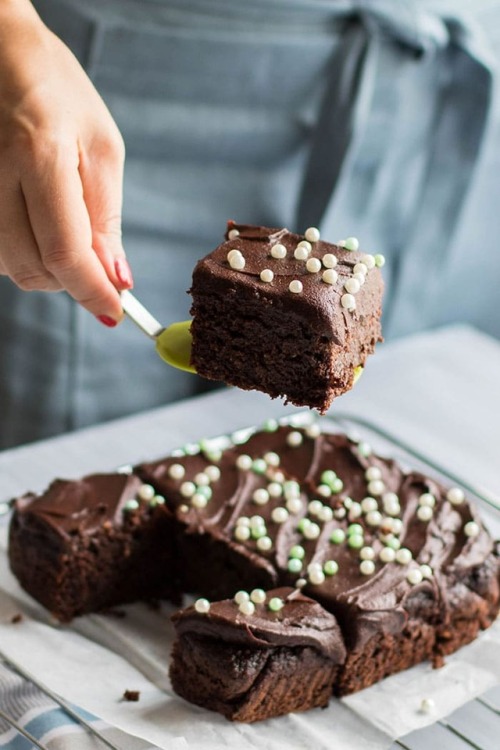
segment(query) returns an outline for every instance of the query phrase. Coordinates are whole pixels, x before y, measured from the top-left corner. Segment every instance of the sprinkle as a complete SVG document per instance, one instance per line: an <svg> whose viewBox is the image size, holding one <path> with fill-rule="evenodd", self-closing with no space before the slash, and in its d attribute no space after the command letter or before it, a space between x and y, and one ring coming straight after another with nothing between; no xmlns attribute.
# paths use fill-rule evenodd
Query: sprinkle
<svg viewBox="0 0 500 750"><path fill-rule="evenodd" d="M286 440L287 444L292 447L297 447L301 445L303 441L303 437L301 433L296 431L288 433Z"/></svg>
<svg viewBox="0 0 500 750"><path fill-rule="evenodd" d="M320 477L321 482L324 483L329 484L337 478L337 475L335 471L331 470L327 470L323 471Z"/></svg>
<svg viewBox="0 0 500 750"><path fill-rule="evenodd" d="M328 560L324 563L323 567L323 571L326 575L331 576L336 575L339 569L338 563L334 560Z"/></svg>
<svg viewBox="0 0 500 750"><path fill-rule="evenodd" d="M311 227L307 228L304 234L306 240L307 240L312 243L318 242L320 238L320 231L315 227Z"/></svg>
<svg viewBox="0 0 500 750"><path fill-rule="evenodd" d="M392 524L392 532L396 535L401 533L403 527L403 523L401 519L397 518L393 518L392 520L391 518Z"/></svg>
<svg viewBox="0 0 500 750"><path fill-rule="evenodd" d="M277 467L280 463L280 459L279 455L275 452L270 452L265 453L263 457L266 463L270 466Z"/></svg>
<svg viewBox="0 0 500 750"><path fill-rule="evenodd" d="M294 497L298 497L300 494L300 485L294 480L289 480L284 483L283 487L284 493L286 498Z"/></svg>
<svg viewBox="0 0 500 750"><path fill-rule="evenodd" d="M357 238L355 237L349 237L344 241L344 245L345 249L352 251L357 251L359 248L359 242Z"/></svg>
<svg viewBox="0 0 500 750"><path fill-rule="evenodd" d="M285 481L285 477L282 471L273 471L272 473L272 477L273 481L282 484L282 486Z"/></svg>
<svg viewBox="0 0 500 750"><path fill-rule="evenodd" d="M370 444L364 441L360 441L362 442L359 442L357 448L360 455L364 457L367 457L371 455L372 451Z"/></svg>
<svg viewBox="0 0 500 750"><path fill-rule="evenodd" d="M358 280L357 280L353 278L348 278L344 284L344 287L346 291L354 295L355 294L359 292L361 285Z"/></svg>
<svg viewBox="0 0 500 750"><path fill-rule="evenodd" d="M320 271L321 269L321 261L317 258L309 258L306 263L306 268L309 273L316 273Z"/></svg>
<svg viewBox="0 0 500 750"><path fill-rule="evenodd" d="M204 452L205 457L209 460L213 462L217 462L221 460L222 456L222 450L213 448L212 449L206 450Z"/></svg>
<svg viewBox="0 0 500 750"><path fill-rule="evenodd" d="M332 494L332 490L329 484L320 484L317 489L317 493L323 497L326 498L330 497Z"/></svg>
<svg viewBox="0 0 500 750"><path fill-rule="evenodd" d="M305 240L301 240L298 244L297 247L302 247L308 250L309 254L312 250L312 245L309 241Z"/></svg>
<svg viewBox="0 0 500 750"><path fill-rule="evenodd" d="M435 498L431 493L424 493L419 496L418 504L421 506L426 506L432 508L435 506L436 499Z"/></svg>
<svg viewBox="0 0 500 750"><path fill-rule="evenodd" d="M195 601L194 606L195 610L199 613L201 614L205 614L209 612L210 608L210 603L207 599L203 598L200 598Z"/></svg>
<svg viewBox="0 0 500 750"><path fill-rule="evenodd" d="M375 265L380 268L384 266L385 264L385 259L384 255L380 254L375 254L374 258L375 260Z"/></svg>
<svg viewBox="0 0 500 750"><path fill-rule="evenodd" d="M202 509L205 508L208 502L207 498L203 494L196 492L191 498L191 502L192 506L198 509Z"/></svg>
<svg viewBox="0 0 500 750"><path fill-rule="evenodd" d="M375 552L373 548L369 546L367 546L360 549L360 558L363 560L374 560L375 558Z"/></svg>
<svg viewBox="0 0 500 750"><path fill-rule="evenodd" d="M251 523L249 518L245 516L240 516L237 520L237 525L240 526L245 526L250 527Z"/></svg>
<svg viewBox="0 0 500 750"><path fill-rule="evenodd" d="M250 600L255 604L262 604L265 602L266 598L266 594L264 590L262 589L257 589L259 588L252 590L250 593Z"/></svg>
<svg viewBox="0 0 500 750"><path fill-rule="evenodd" d="M294 258L298 260L303 260L301 261L307 260L310 251L308 251L306 247L300 246L299 246L295 249L294 254Z"/></svg>
<svg viewBox="0 0 500 750"><path fill-rule="evenodd" d="M322 506L322 507L319 513L318 512L318 517L322 522L326 523L332 520L333 518L333 510L328 506Z"/></svg>
<svg viewBox="0 0 500 750"><path fill-rule="evenodd" d="M365 277L368 271L368 268L366 264L362 262L357 262L359 263L356 263L353 269L353 273L362 273Z"/></svg>
<svg viewBox="0 0 500 750"><path fill-rule="evenodd" d="M330 486L333 494L337 494L341 492L342 491L344 486L343 481L339 478L338 477L332 481Z"/></svg>
<svg viewBox="0 0 500 750"><path fill-rule="evenodd" d="M239 541L243 542L249 539L251 535L250 528L242 525L238 525L234 531L234 536L238 542Z"/></svg>
<svg viewBox="0 0 500 750"><path fill-rule="evenodd" d="M183 513L185 513L189 511L189 506L185 504L183 504L179 506L179 511Z"/></svg>
<svg viewBox="0 0 500 750"><path fill-rule="evenodd" d="M343 502L344 506L346 509L350 509L354 501L353 501L351 497L345 497Z"/></svg>
<svg viewBox="0 0 500 750"><path fill-rule="evenodd" d="M363 528L360 524L354 523L349 525L347 529L347 533L348 535L355 534L363 534Z"/></svg>
<svg viewBox="0 0 500 750"><path fill-rule="evenodd" d="M313 500L309 502L308 506L308 510L309 514L317 516L321 510L323 506L323 504L318 500Z"/></svg>
<svg viewBox="0 0 500 750"><path fill-rule="evenodd" d="M382 514L378 510L374 510L369 512L366 516L366 521L368 525L373 526L379 526L382 521Z"/></svg>
<svg viewBox="0 0 500 750"><path fill-rule="evenodd" d="M421 713L427 713L425 714L432 713L435 709L435 703L433 699L431 698L423 698L420 704L420 708L419 709Z"/></svg>
<svg viewBox="0 0 500 750"><path fill-rule="evenodd" d="M124 510L126 511L130 511L137 510L139 507L139 503L136 499L132 498L131 498L125 502L124 506Z"/></svg>
<svg viewBox="0 0 500 750"><path fill-rule="evenodd" d="M267 504L269 500L269 495L268 490L261 488L255 490L252 496L253 501L258 505L262 506Z"/></svg>
<svg viewBox="0 0 500 750"><path fill-rule="evenodd" d="M151 507L155 507L159 505L164 505L165 503L165 498L161 495L155 495L149 502L149 503Z"/></svg>
<svg viewBox="0 0 500 750"><path fill-rule="evenodd" d="M362 511L360 503L356 502L352 502L348 511L348 517L350 521L354 520L362 515Z"/></svg>
<svg viewBox="0 0 500 750"><path fill-rule="evenodd" d="M321 433L321 429L319 425L320 424L314 423L305 428L305 432L308 438L314 439L318 437Z"/></svg>
<svg viewBox="0 0 500 750"><path fill-rule="evenodd" d="M373 480L378 480L382 478L382 472L380 468L376 466L370 466L365 472L365 476L366 480L370 481Z"/></svg>
<svg viewBox="0 0 500 750"><path fill-rule="evenodd" d="M227 261L230 262L232 258L237 257L242 255L241 251L237 249L232 249L230 250L229 250L226 257L227 257Z"/></svg>
<svg viewBox="0 0 500 750"><path fill-rule="evenodd" d="M408 564L412 559L412 554L410 550L406 548L401 548L396 551L396 561L400 564Z"/></svg>
<svg viewBox="0 0 500 750"><path fill-rule="evenodd" d="M155 495L155 491L152 485L148 484L142 484L137 492L137 496L142 500L148 501L152 499Z"/></svg>
<svg viewBox="0 0 500 750"><path fill-rule="evenodd" d="M351 294L347 293L341 296L341 304L343 308L353 311L356 307L355 297Z"/></svg>
<svg viewBox="0 0 500 750"><path fill-rule="evenodd" d="M258 458L252 461L252 469L253 472L259 475L263 475L267 469L267 465L266 461L262 458Z"/></svg>
<svg viewBox="0 0 500 750"><path fill-rule="evenodd" d="M368 483L367 489L370 494L375 496L382 495L385 489L385 484L382 480L378 479L374 479Z"/></svg>
<svg viewBox="0 0 500 750"><path fill-rule="evenodd" d="M379 553L379 557L382 562L387 563L393 562L395 560L396 554L395 550L390 547L383 547Z"/></svg>
<svg viewBox="0 0 500 750"><path fill-rule="evenodd" d="M361 506L363 513L367 513L374 510L378 510L378 504L376 499L372 497L366 496L361 502Z"/></svg>
<svg viewBox="0 0 500 750"><path fill-rule="evenodd" d="M311 584L316 585L321 585L325 580L325 575L321 569L312 569L308 576Z"/></svg>
<svg viewBox="0 0 500 750"><path fill-rule="evenodd" d="M253 460L248 454L243 454L238 457L236 461L236 465L239 469L244 470L249 470L252 466Z"/></svg>
<svg viewBox="0 0 500 750"><path fill-rule="evenodd" d="M228 239L231 240L235 239L236 238L240 235L240 233L238 229L232 228L228 233Z"/></svg>
<svg viewBox="0 0 500 750"><path fill-rule="evenodd" d="M180 464L176 463L171 465L168 470L168 477L175 479L182 479L185 474L185 467Z"/></svg>
<svg viewBox="0 0 500 750"><path fill-rule="evenodd" d="M250 598L248 592L241 590L234 595L234 602L237 604L241 604L242 602L249 601Z"/></svg>
<svg viewBox="0 0 500 750"><path fill-rule="evenodd" d="M338 528L333 530L330 536L330 542L334 544L340 544L345 541L345 533L342 529Z"/></svg>
<svg viewBox="0 0 500 750"><path fill-rule="evenodd" d="M234 255L230 258L229 263L230 267L234 270L243 270L246 264L245 259L241 253L238 255Z"/></svg>
<svg viewBox="0 0 500 750"><path fill-rule="evenodd" d="M431 520L433 516L433 511L432 507L428 506L419 506L416 515L420 521L427 522Z"/></svg>
<svg viewBox="0 0 500 750"><path fill-rule="evenodd" d="M338 273L333 269L327 269L322 273L322 278L323 282L332 285L336 284L338 280Z"/></svg>
<svg viewBox="0 0 500 750"><path fill-rule="evenodd" d="M300 578L296 580L295 584L295 588L300 589L307 585L307 580L304 578Z"/></svg>
<svg viewBox="0 0 500 750"><path fill-rule="evenodd" d="M262 516L258 515L255 515L250 518L250 526L253 528L258 527L265 526L265 522Z"/></svg>
<svg viewBox="0 0 500 750"><path fill-rule="evenodd" d="M465 498L465 495L462 489L457 487L454 487L449 489L446 496L449 502L454 505L458 505L462 504Z"/></svg>
<svg viewBox="0 0 500 750"><path fill-rule="evenodd" d="M300 573L300 570L301 572L303 566L301 561L297 558L290 558L287 565L288 571L292 573Z"/></svg>
<svg viewBox="0 0 500 750"><path fill-rule="evenodd" d="M272 597L269 602L268 605L269 610L276 612L281 610L284 606L284 602L281 598L277 597Z"/></svg>
<svg viewBox="0 0 500 750"><path fill-rule="evenodd" d="M342 239L342 240L337 241L336 243L338 247L345 248L345 240Z"/></svg>
<svg viewBox="0 0 500 750"><path fill-rule="evenodd" d="M464 526L464 532L466 536L472 538L478 536L480 532L480 528L478 524L473 521L469 521Z"/></svg>
<svg viewBox="0 0 500 750"><path fill-rule="evenodd" d="M406 578L409 583L416 585L422 582L423 578L422 571L418 568L413 568L408 571Z"/></svg>
<svg viewBox="0 0 500 750"><path fill-rule="evenodd" d="M362 261L366 266L368 270L374 269L375 265L375 259L373 255L368 254L368 255L363 256Z"/></svg>
<svg viewBox="0 0 500 750"><path fill-rule="evenodd" d="M305 549L300 545L295 545L290 549L289 553L289 557L291 558L295 558L301 560L303 560L305 556Z"/></svg>
<svg viewBox="0 0 500 750"><path fill-rule="evenodd" d="M432 568L428 565L427 564L424 564L420 565L420 570L424 579L428 579L432 578L433 574Z"/></svg>
<svg viewBox="0 0 500 750"><path fill-rule="evenodd" d="M205 472L211 482L214 482L219 480L221 475L220 469L216 466L212 465L210 465L206 467Z"/></svg>
<svg viewBox="0 0 500 750"><path fill-rule="evenodd" d="M291 497L287 499L286 506L287 510L291 513L295 515L301 511L303 507L303 501L298 497Z"/></svg>
<svg viewBox="0 0 500 750"><path fill-rule="evenodd" d="M186 481L181 485L180 490L180 494L184 497L188 498L193 496L196 491L196 485L190 481Z"/></svg>
<svg viewBox="0 0 500 750"><path fill-rule="evenodd" d="M359 284L360 287L364 285L366 278L364 274L360 272L356 272L355 274L354 272L352 278L356 280Z"/></svg>
<svg viewBox="0 0 500 750"><path fill-rule="evenodd" d="M210 480L208 476L205 472L200 472L195 475L194 480L195 484L199 486L205 486L209 484Z"/></svg>
<svg viewBox="0 0 500 750"><path fill-rule="evenodd" d="M252 526L251 529L251 537L256 540L257 540L267 535L267 531L264 525L260 526Z"/></svg>
<svg viewBox="0 0 500 750"><path fill-rule="evenodd" d="M274 278L274 274L272 270L270 269L263 269L260 274L260 277L261 281L268 283L272 282Z"/></svg>
<svg viewBox="0 0 500 750"><path fill-rule="evenodd" d="M256 545L259 550L264 551L269 551L272 547L272 539L268 536L263 536L259 538L258 538L256 542Z"/></svg>
<svg viewBox="0 0 500 750"><path fill-rule="evenodd" d="M274 432L278 430L279 425L277 420L273 419L269 419L264 422L263 427L262 429L266 432Z"/></svg>
<svg viewBox="0 0 500 750"><path fill-rule="evenodd" d="M360 565L359 567L361 574L366 575L372 575L375 571L375 563L371 560L363 560Z"/></svg>
<svg viewBox="0 0 500 750"><path fill-rule="evenodd" d="M362 535L356 534L351 534L348 538L348 546L353 549L360 549L364 544L364 539Z"/></svg>
<svg viewBox="0 0 500 750"><path fill-rule="evenodd" d="M244 601L239 604L238 606L240 613L244 614L245 615L253 615L255 611L255 607L254 603L249 600L248 601Z"/></svg>
<svg viewBox="0 0 500 750"><path fill-rule="evenodd" d="M336 267L338 260L337 258L334 254L328 253L322 257L322 262L324 267L328 269L332 269Z"/></svg>
<svg viewBox="0 0 500 750"><path fill-rule="evenodd" d="M401 548L401 544L400 540L396 537L392 535L390 535L385 539L385 544L390 548L397 551Z"/></svg>
<svg viewBox="0 0 500 750"><path fill-rule="evenodd" d="M346 514L346 511L344 507L341 507L334 510L334 517L337 519L341 519L345 518Z"/></svg>
<svg viewBox="0 0 500 750"><path fill-rule="evenodd" d="M299 280L292 280L289 285L289 291L295 294L299 294L302 293L303 289L303 285L301 281Z"/></svg>
<svg viewBox="0 0 500 750"><path fill-rule="evenodd" d="M276 243L271 249L271 256L276 259L283 259L285 258L287 254L287 250L285 246L280 243Z"/></svg>
<svg viewBox="0 0 500 750"><path fill-rule="evenodd" d="M267 491L270 497L276 498L281 496L283 491L282 489L282 485L280 483L276 482L271 482L267 487Z"/></svg>

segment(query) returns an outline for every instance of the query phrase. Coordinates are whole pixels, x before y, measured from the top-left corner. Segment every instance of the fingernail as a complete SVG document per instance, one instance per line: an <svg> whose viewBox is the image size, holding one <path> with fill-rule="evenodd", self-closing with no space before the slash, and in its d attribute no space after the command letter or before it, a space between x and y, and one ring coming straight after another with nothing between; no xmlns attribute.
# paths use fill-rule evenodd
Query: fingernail
<svg viewBox="0 0 500 750"><path fill-rule="evenodd" d="M117 321L116 321L112 318L106 315L99 315L101 316L96 316L99 321L100 322L104 325L108 327L114 327L117 325Z"/></svg>
<svg viewBox="0 0 500 750"><path fill-rule="evenodd" d="M114 266L117 277L121 285L125 288L133 288L133 282L132 273L129 264L125 258L119 258L115 260Z"/></svg>

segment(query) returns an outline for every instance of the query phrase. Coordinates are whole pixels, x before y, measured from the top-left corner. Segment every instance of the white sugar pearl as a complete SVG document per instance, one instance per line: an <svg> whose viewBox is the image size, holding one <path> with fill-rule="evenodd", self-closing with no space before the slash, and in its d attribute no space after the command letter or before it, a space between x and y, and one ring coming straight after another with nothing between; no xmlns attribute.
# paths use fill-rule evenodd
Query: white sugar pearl
<svg viewBox="0 0 500 750"><path fill-rule="evenodd" d="M367 513L374 510L378 510L378 504L376 499L372 497L365 497L361 502L361 506L363 513Z"/></svg>
<svg viewBox="0 0 500 750"><path fill-rule="evenodd" d="M314 423L305 428L306 435L310 438L313 439L318 438L321 433L321 429L319 425L320 424Z"/></svg>
<svg viewBox="0 0 500 750"><path fill-rule="evenodd" d="M240 613L244 614L245 615L253 615L255 611L255 605L249 599L248 601L244 601L240 604L238 606Z"/></svg>
<svg viewBox="0 0 500 750"><path fill-rule="evenodd" d="M419 520L425 522L430 521L433 516L433 511L432 507L426 506L420 506L417 510L417 516Z"/></svg>
<svg viewBox="0 0 500 750"><path fill-rule="evenodd" d="M252 459L249 455L243 454L237 457L236 463L237 467L242 470L248 470L252 467L253 463Z"/></svg>
<svg viewBox="0 0 500 750"><path fill-rule="evenodd" d="M420 566L420 570L422 574L423 578L428 579L432 578L433 574L432 568L428 565L427 564L423 564L421 565Z"/></svg>
<svg viewBox="0 0 500 750"><path fill-rule="evenodd" d="M359 242L357 238L355 237L348 237L344 242L344 247L348 250L353 251L357 251L359 248Z"/></svg>
<svg viewBox="0 0 500 750"><path fill-rule="evenodd" d="M348 512L348 516L349 520L353 521L354 520L362 515L362 511L360 503L354 502L352 502L349 508Z"/></svg>
<svg viewBox="0 0 500 750"><path fill-rule="evenodd" d="M420 712L425 713L432 713L435 709L435 703L433 699L431 698L423 698L420 704Z"/></svg>
<svg viewBox="0 0 500 750"><path fill-rule="evenodd" d="M312 570L308 575L309 580L311 584L316 585L321 585L325 580L325 575L321 568L317 568Z"/></svg>
<svg viewBox="0 0 500 750"><path fill-rule="evenodd" d="M176 463L178 464L173 464L169 467L168 472L168 476L173 479L182 479L185 474L185 469L183 465Z"/></svg>
<svg viewBox="0 0 500 750"><path fill-rule="evenodd" d="M237 525L242 526L250 526L250 520L248 517L244 516L240 516L237 520Z"/></svg>
<svg viewBox="0 0 500 750"><path fill-rule="evenodd" d="M230 262L232 258L239 256L243 257L241 251L237 249L232 249L228 251L227 256L227 261Z"/></svg>
<svg viewBox="0 0 500 750"><path fill-rule="evenodd" d="M285 258L287 254L287 250L285 246L280 243L276 243L271 249L271 256L276 259L283 259Z"/></svg>
<svg viewBox="0 0 500 750"><path fill-rule="evenodd" d="M373 526L379 526L382 521L382 514L378 510L374 510L367 513L366 517L366 521L368 525Z"/></svg>
<svg viewBox="0 0 500 750"><path fill-rule="evenodd" d="M140 486L140 487L137 493L138 497L143 500L147 501L152 499L155 495L155 491L151 484L144 484Z"/></svg>
<svg viewBox="0 0 500 750"><path fill-rule="evenodd" d="M381 561L385 563L389 563L394 561L396 556L396 551L389 547L383 547L379 553L379 557Z"/></svg>
<svg viewBox="0 0 500 750"><path fill-rule="evenodd" d="M350 509L354 501L349 497L345 497L343 503L345 507L345 508Z"/></svg>
<svg viewBox="0 0 500 750"><path fill-rule="evenodd" d="M300 487L298 483L294 481L288 481L283 484L284 494L287 499L293 497L300 497Z"/></svg>
<svg viewBox="0 0 500 750"><path fill-rule="evenodd" d="M289 511L285 508L280 506L273 509L271 515L272 521L280 524L286 522L289 516Z"/></svg>
<svg viewBox="0 0 500 750"><path fill-rule="evenodd" d="M435 505L436 500L434 496L430 493L424 493L420 495L418 502L420 506L427 506L431 508L433 508Z"/></svg>
<svg viewBox="0 0 500 750"><path fill-rule="evenodd" d="M337 519L341 519L345 518L346 514L346 512L345 508L339 508L334 511L334 517Z"/></svg>
<svg viewBox="0 0 500 750"><path fill-rule="evenodd" d="M303 535L306 539L311 540L317 539L320 534L320 528L317 523L311 522L310 524L304 527L303 531Z"/></svg>
<svg viewBox="0 0 500 750"><path fill-rule="evenodd" d="M376 479L369 482L367 488L369 493L375 496L382 495L385 489L385 484L381 479Z"/></svg>
<svg viewBox="0 0 500 750"><path fill-rule="evenodd" d="M328 269L332 269L336 267L338 262L337 258L334 254L330 253L326 253L322 258L322 262L324 267Z"/></svg>
<svg viewBox="0 0 500 750"><path fill-rule="evenodd" d="M286 505L287 510L294 515L299 513L303 507L303 502L300 498L296 497L292 497L287 500Z"/></svg>
<svg viewBox="0 0 500 750"><path fill-rule="evenodd" d="M234 536L237 540L242 542L249 540L251 535L250 528L246 526L238 525L234 531Z"/></svg>
<svg viewBox="0 0 500 750"><path fill-rule="evenodd" d="M307 260L308 256L309 256L309 252L306 247L300 246L299 246L295 249L294 254L294 258L298 260L303 260L301 261Z"/></svg>
<svg viewBox="0 0 500 750"><path fill-rule="evenodd" d="M331 521L333 518L333 510L329 507L324 505L318 514L319 521L320 520L325 523Z"/></svg>
<svg viewBox="0 0 500 750"><path fill-rule="evenodd" d="M356 263L353 269L354 274L355 273L362 273L365 277L368 271L368 268L365 263L361 262L358 263Z"/></svg>
<svg viewBox="0 0 500 750"><path fill-rule="evenodd" d="M375 558L375 552L373 548L368 546L361 548L360 553L360 558L363 560L374 560Z"/></svg>
<svg viewBox="0 0 500 750"><path fill-rule="evenodd" d="M322 266L321 265L321 261L317 258L312 257L314 258L309 258L306 263L306 268L309 273L316 273L320 271Z"/></svg>
<svg viewBox="0 0 500 750"><path fill-rule="evenodd" d="M266 600L266 592L262 589L255 589L250 592L250 600L255 604L263 604Z"/></svg>
<svg viewBox="0 0 500 750"><path fill-rule="evenodd" d="M249 601L250 598L248 592L241 590L234 595L234 601L236 604L240 604L246 601Z"/></svg>
<svg viewBox="0 0 500 750"><path fill-rule="evenodd" d="M297 280L292 280L289 285L289 291L295 294L299 294L302 293L303 289L303 285L301 281Z"/></svg>
<svg viewBox="0 0 500 750"><path fill-rule="evenodd" d="M200 472L195 475L194 480L195 484L199 486L208 486L210 483L210 479L208 475L204 472Z"/></svg>
<svg viewBox="0 0 500 750"><path fill-rule="evenodd" d="M214 482L219 480L221 475L220 469L216 466L214 465L210 465L206 467L205 472L211 482Z"/></svg>
<svg viewBox="0 0 500 750"><path fill-rule="evenodd" d="M406 548L401 548L396 551L396 561L401 564L409 564L412 558L412 554L410 550Z"/></svg>
<svg viewBox="0 0 500 750"><path fill-rule="evenodd" d="M356 294L360 289L360 282L353 278L348 278L343 287L347 290L346 291L352 294Z"/></svg>
<svg viewBox="0 0 500 750"><path fill-rule="evenodd" d="M366 279L365 275L359 272L355 272L357 273L353 273L353 277L352 278L356 280L359 283L360 287L365 283Z"/></svg>
<svg viewBox="0 0 500 750"><path fill-rule="evenodd" d="M286 440L287 444L292 447L297 447L301 445L303 441L303 437L302 433L295 431L288 433Z"/></svg>
<svg viewBox="0 0 500 750"><path fill-rule="evenodd" d="M269 500L269 494L267 490L263 488L260 488L255 490L252 496L254 502L258 505L262 506L267 504Z"/></svg>
<svg viewBox="0 0 500 750"><path fill-rule="evenodd" d="M235 239L235 238L239 237L240 233L238 229L232 228L228 233L228 239L231 240Z"/></svg>
<svg viewBox="0 0 500 750"><path fill-rule="evenodd" d="M282 471L273 471L272 476L272 477L275 482L283 484L285 480L285 477Z"/></svg>
<svg viewBox="0 0 500 750"><path fill-rule="evenodd" d="M317 500L313 500L309 502L308 507L309 514L314 515L318 515L322 508L323 508L323 504L321 501Z"/></svg>
<svg viewBox="0 0 500 750"><path fill-rule="evenodd" d="M323 497L327 498L331 496L332 495L332 491L330 487L326 484L322 484L318 486L317 490L317 494L321 495Z"/></svg>
<svg viewBox="0 0 500 750"><path fill-rule="evenodd" d="M280 456L275 452L270 451L270 452L265 453L263 457L266 463L270 466L277 467L280 463Z"/></svg>
<svg viewBox="0 0 500 750"><path fill-rule="evenodd" d="M277 482L271 482L267 487L267 491L270 497L276 498L281 496L282 494L282 485Z"/></svg>
<svg viewBox="0 0 500 750"><path fill-rule="evenodd" d="M195 493L191 498L191 502L192 506L198 509L202 509L206 507L208 502L207 498L203 495L199 493Z"/></svg>
<svg viewBox="0 0 500 750"><path fill-rule="evenodd" d="M320 231L315 227L310 227L308 228L307 228L304 234L306 240L312 243L318 242L320 238Z"/></svg>
<svg viewBox="0 0 500 750"><path fill-rule="evenodd" d="M245 266L246 262L244 257L240 254L238 255L233 255L229 261L230 267L234 270L243 270Z"/></svg>
<svg viewBox="0 0 500 750"><path fill-rule="evenodd" d="M422 571L418 568L414 568L409 570L406 577L408 582L414 585L416 585L422 582L423 578Z"/></svg>
<svg viewBox="0 0 500 750"><path fill-rule="evenodd" d="M338 280L338 276L337 272L333 269L328 269L323 272L322 277L323 282L332 285L336 284Z"/></svg>
<svg viewBox="0 0 500 750"><path fill-rule="evenodd" d="M187 481L182 484L180 488L180 492L182 496L188 498L194 495L196 491L196 487L194 483L190 481Z"/></svg>
<svg viewBox="0 0 500 750"><path fill-rule="evenodd" d="M272 541L270 537L268 536L264 536L257 539L256 544L257 548L262 551L267 551L271 549L272 547Z"/></svg>
<svg viewBox="0 0 500 750"><path fill-rule="evenodd" d="M375 260L375 265L380 268L384 266L385 264L385 259L384 255L380 254L375 254L374 258Z"/></svg>
<svg viewBox="0 0 500 750"><path fill-rule="evenodd" d="M462 489L457 487L454 487L449 489L446 496L449 502L454 505L458 505L462 504L465 498L465 495Z"/></svg>
<svg viewBox="0 0 500 750"><path fill-rule="evenodd" d="M309 254L312 250L312 245L309 241L305 240L301 240L297 245L297 247L302 247L308 250Z"/></svg>
<svg viewBox="0 0 500 750"><path fill-rule="evenodd" d="M369 254L364 256L363 255L362 261L366 266L369 271L375 267L375 259L373 255Z"/></svg>
<svg viewBox="0 0 500 750"><path fill-rule="evenodd" d="M473 521L469 521L464 526L464 532L466 536L472 538L478 536L480 532L480 528L478 524Z"/></svg>
<svg viewBox="0 0 500 750"><path fill-rule="evenodd" d="M365 441L360 441L357 446L358 451L361 456L366 457L370 456L372 452L372 449L369 443Z"/></svg>
<svg viewBox="0 0 500 750"><path fill-rule="evenodd" d="M189 511L189 506L185 504L183 504L179 506L179 511L183 513L185 513Z"/></svg>
<svg viewBox="0 0 500 750"><path fill-rule="evenodd" d="M265 526L265 522L262 516L258 515L255 515L250 518L250 526L253 528Z"/></svg>
<svg viewBox="0 0 500 750"><path fill-rule="evenodd" d="M392 521L392 532L397 535L401 533L403 527L403 523L401 519L397 518L393 518Z"/></svg>
<svg viewBox="0 0 500 750"><path fill-rule="evenodd" d="M274 275L273 271L269 269L263 269L260 274L260 280L264 282L269 283L273 281Z"/></svg>
<svg viewBox="0 0 500 750"><path fill-rule="evenodd" d="M371 560L363 560L360 565L360 572L364 575L372 575L375 571L375 563Z"/></svg>
<svg viewBox="0 0 500 750"><path fill-rule="evenodd" d="M342 307L348 310L353 310L356 308L356 304L354 296L351 294L347 293L341 296L341 303Z"/></svg>
<svg viewBox="0 0 500 750"><path fill-rule="evenodd" d="M382 472L380 468L376 466L370 466L365 472L365 477L368 481L381 479L382 475Z"/></svg>
<svg viewBox="0 0 500 750"><path fill-rule="evenodd" d="M314 571L315 570L322 570L322 565L319 561L315 561L310 563L307 567L307 572L310 573Z"/></svg>
<svg viewBox="0 0 500 750"><path fill-rule="evenodd" d="M195 601L194 606L195 610L199 613L204 614L209 612L210 608L210 603L207 599L203 598L200 598Z"/></svg>

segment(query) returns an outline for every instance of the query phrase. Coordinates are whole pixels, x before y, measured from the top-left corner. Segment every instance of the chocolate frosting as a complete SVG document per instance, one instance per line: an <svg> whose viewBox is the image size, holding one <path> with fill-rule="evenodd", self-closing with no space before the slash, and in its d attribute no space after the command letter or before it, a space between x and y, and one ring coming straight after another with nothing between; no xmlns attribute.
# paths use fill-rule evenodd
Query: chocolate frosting
<svg viewBox="0 0 500 750"><path fill-rule="evenodd" d="M215 639L247 648L265 649L283 646L289 647L308 646L320 652L337 663L343 663L346 653L341 634L335 618L314 601L293 588L284 587L267 592L266 603L255 605L255 612L251 616L242 614L234 600L226 600L212 603L208 613L198 613L193 605L175 614L172 618L178 635L182 635L187 633ZM282 598L285 607L276 612L269 609L268 604L272 597Z"/></svg>

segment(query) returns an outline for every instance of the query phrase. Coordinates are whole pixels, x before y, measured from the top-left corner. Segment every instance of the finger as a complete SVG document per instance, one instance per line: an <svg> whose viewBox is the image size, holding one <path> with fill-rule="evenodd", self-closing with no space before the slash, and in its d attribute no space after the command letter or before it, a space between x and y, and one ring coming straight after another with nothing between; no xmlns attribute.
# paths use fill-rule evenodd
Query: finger
<svg viewBox="0 0 500 750"><path fill-rule="evenodd" d="M47 270L42 262L38 248L32 232L24 199L20 185L15 183L9 186L5 186L0 211L0 274L8 276L20 288L24 290L55 291L61 289L61 285L53 275Z"/></svg>
<svg viewBox="0 0 500 750"><path fill-rule="evenodd" d="M133 287L132 273L126 258L122 243L121 224L123 175L125 153L122 139L117 129L113 129L105 135L94 139L90 146L90 150L80 153L79 169L82 181L84 198L90 218L92 233L92 245L106 271L109 279L119 289L129 289Z"/></svg>
<svg viewBox="0 0 500 750"><path fill-rule="evenodd" d="M95 315L117 322L123 317L119 294L109 280L103 267L92 247L92 235L89 217L84 201L81 181L78 169L78 155L75 150L57 147L36 157L30 175L22 175L22 187L32 228L44 266L51 273L76 301Z"/></svg>

